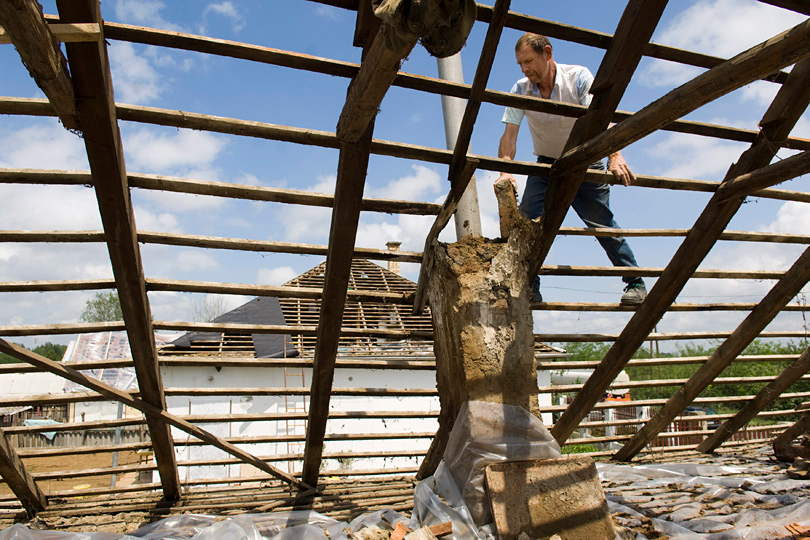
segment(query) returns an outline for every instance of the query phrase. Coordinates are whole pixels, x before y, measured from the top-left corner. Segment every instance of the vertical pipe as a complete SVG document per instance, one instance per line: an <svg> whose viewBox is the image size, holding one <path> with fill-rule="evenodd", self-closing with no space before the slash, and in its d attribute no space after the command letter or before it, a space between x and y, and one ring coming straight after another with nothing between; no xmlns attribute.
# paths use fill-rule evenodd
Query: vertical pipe
<svg viewBox="0 0 810 540"><path fill-rule="evenodd" d="M459 203L454 216L457 240L469 235L481 236L482 234L475 177L473 177ZM459 129L464 115L465 103L464 99L442 95L441 98L447 148L451 150L455 147ZM460 54L458 53L446 58L437 58L438 72L440 79L463 84L464 80Z"/></svg>

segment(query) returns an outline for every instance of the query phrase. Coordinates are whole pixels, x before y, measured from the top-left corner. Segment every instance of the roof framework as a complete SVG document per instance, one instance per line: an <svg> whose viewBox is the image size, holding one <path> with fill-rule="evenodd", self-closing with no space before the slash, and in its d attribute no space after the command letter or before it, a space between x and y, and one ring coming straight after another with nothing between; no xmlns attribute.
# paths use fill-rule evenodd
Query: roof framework
<svg viewBox="0 0 810 540"><path fill-rule="evenodd" d="M782 311L803 309L787 304L810 279L810 256L806 250L785 273L697 269L718 240L810 244L810 236L725 230L747 196L809 203L810 194L772 187L810 171L810 140L791 137L791 131L810 101L810 20L728 60L650 43L665 2L630 0L614 36L510 12L508 0L478 6L476 24L489 25L485 43L472 86L397 71L416 40L396 50L386 48L365 0L317 0L322 3L358 12L355 44L365 49L361 65L247 44L102 21L97 0L57 0L59 15L43 16L35 0L25 0L0 7L0 23L47 99L0 96L0 114L58 116L66 128L82 132L91 171L0 170L0 183L94 186L101 213L103 231L0 231L0 242L85 242L106 244L113 270L113 280L0 282L0 293L116 289L122 304L123 322L0 327L0 350L27 364L2 369L50 371L93 390L84 399L114 399L143 412L161 483L128 490L137 493L158 489L166 502L188 498L181 481L170 426L184 431L279 480L275 502L260 501L253 508L290 505L294 499L284 486L296 488L312 505L315 486L328 484L321 476L330 407L335 370L347 365L377 365L344 355L347 343L377 345L383 340L407 342L412 358L382 360L387 369L431 369L429 354L422 362L433 335L424 307L424 273L415 286L357 258L418 263L431 253L376 250L354 245L361 212L384 212L432 216L435 221L426 239L426 247L447 224L475 169L525 174L548 170L550 166L465 153L481 103L508 105L579 118L564 155L551 168L551 174L567 179L566 188L553 192L556 212L545 213L534 242L535 264L543 274L580 276L622 275L622 268L552 266L543 264L553 241L561 235L683 236L681 245L666 268L641 268L637 274L658 278L647 299L638 309L603 303L543 303L535 309L565 311L635 311L619 334L536 334L537 341L605 341L614 343L585 384L540 391L577 391L572 403L545 409L561 414L551 431L564 444L578 427L589 426L588 413L610 407L599 401L621 370L629 365L684 362L701 365L688 380L656 382L662 386L680 386L670 400L631 403L660 408L649 421L613 420L612 426L644 424L632 435L612 437L621 447L605 454L617 459L633 459L691 404L711 401L698 396L733 361L764 361L739 355L757 337L805 337L805 330L766 332L765 327ZM129 41L275 65L353 80L335 133L209 115L114 103L106 40ZM667 130L750 143L721 183L640 175L638 185L644 188L701 191L714 193L696 222L685 229L598 231L560 227L581 180L612 181L607 175L581 169L595 159L658 131ZM159 365L222 365L225 357L234 365L308 365L314 370L309 395L305 447L295 457L304 463L300 479L279 470L235 444L194 425L214 418L180 417L169 413ZM122 120L339 149L335 195L149 175L125 170L118 124ZM142 231L136 228L130 194L133 188L332 208L332 220L328 246ZM488 76L503 27L531 31L607 50L594 82L595 100L589 109L487 89ZM281 287L158 279L144 274L139 244L327 256L324 264ZM8 343L9 338L126 329L131 345L140 391L136 397ZM455 151L373 139L375 109L391 86L468 100ZM205 292L279 297L288 323L280 327L153 320L147 295L157 291ZM444 204L362 198L369 157L377 154L448 165L450 186ZM161 355L151 336L157 329L220 332L229 339L256 332L293 335L302 356L296 359L254 359L244 354L244 344L217 354ZM760 132L682 120L689 112L759 78L778 82L782 87L760 123ZM643 55L705 68L702 74L635 113L615 110ZM805 375L808 368L807 350L797 358L767 359L796 361L755 395L728 399L749 402L735 417L717 415L723 425L690 448L713 451ZM691 278L776 279L773 290L757 304L674 304L677 295ZM26 454L0 439L0 473L15 495L3 504L20 505L29 513L47 511L49 495L25 466ZM654 328L665 312L750 311L735 331L661 335ZM723 340L710 358L631 360L644 341L708 337ZM773 0L765 2L808 15L805 3ZM798 149L798 155L770 165L778 148ZM59 397L32 396L29 403L60 403ZM806 415L785 433L795 433L807 423ZM380 502L367 492L360 500Z"/></svg>

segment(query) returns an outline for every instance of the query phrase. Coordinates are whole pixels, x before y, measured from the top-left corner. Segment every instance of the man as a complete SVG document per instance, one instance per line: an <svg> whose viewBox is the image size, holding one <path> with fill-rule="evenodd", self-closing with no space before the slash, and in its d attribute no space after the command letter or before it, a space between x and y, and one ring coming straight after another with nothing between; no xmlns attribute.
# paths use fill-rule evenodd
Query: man
<svg viewBox="0 0 810 540"><path fill-rule="evenodd" d="M588 106L592 97L589 92L594 77L586 67L558 64L553 60L552 47L547 37L526 32L517 42L515 48L516 60L525 77L517 81L510 92ZM506 126L498 150L499 158L514 159L519 128L523 117L527 118L537 162L551 164L561 154L576 119L549 114L507 107L502 120ZM609 207L609 185L583 182L571 206L589 228L619 228ZM521 211L531 220L541 216L549 177L529 176L520 206ZM624 238L596 237L614 266L638 267L633 252ZM640 305L648 293L641 277L623 277L626 286L620 302L625 305ZM636 179L619 151L608 156L608 168L623 185L629 185ZM540 280L538 275L532 284L531 299L536 302L543 301L539 289ZM510 180L517 190L516 181L511 174L502 172L497 181L505 178ZM604 171L604 164L601 160L590 167Z"/></svg>

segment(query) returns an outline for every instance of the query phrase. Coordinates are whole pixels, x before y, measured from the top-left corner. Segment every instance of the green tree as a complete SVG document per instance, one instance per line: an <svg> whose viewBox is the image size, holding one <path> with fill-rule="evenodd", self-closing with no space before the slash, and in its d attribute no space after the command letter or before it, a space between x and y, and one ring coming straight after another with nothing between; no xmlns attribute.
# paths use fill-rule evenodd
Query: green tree
<svg viewBox="0 0 810 540"><path fill-rule="evenodd" d="M61 361L67 348L67 345L56 344L49 342L37 346L31 350L35 353L55 361ZM21 361L11 356L4 353L0 353L0 364L18 363L22 363ZM16 345L22 347L21 343Z"/></svg>
<svg viewBox="0 0 810 540"><path fill-rule="evenodd" d="M49 342L45 343L40 345L31 350L35 353L55 361L61 361L68 346Z"/></svg>
<svg viewBox="0 0 810 540"><path fill-rule="evenodd" d="M95 322L118 321L124 320L118 296L116 292L110 292L108 293L97 293L93 299L87 301L85 306L79 318L83 322Z"/></svg>

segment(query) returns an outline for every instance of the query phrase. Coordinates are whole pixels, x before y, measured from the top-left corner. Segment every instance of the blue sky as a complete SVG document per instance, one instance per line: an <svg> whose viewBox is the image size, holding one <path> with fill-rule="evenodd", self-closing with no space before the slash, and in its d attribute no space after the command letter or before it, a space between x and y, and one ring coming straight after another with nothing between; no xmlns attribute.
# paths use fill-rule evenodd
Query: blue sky
<svg viewBox="0 0 810 540"><path fill-rule="evenodd" d="M116 101L334 132L349 80L273 66L112 41L110 53ZM338 151L270 141L121 122L128 171L236 183L333 192ZM354 13L302 0L267 1L107 0L101 4L105 20L211 36L358 63L361 51L352 46ZM133 190L133 201L139 230L319 244L327 244L331 210ZM804 20L801 16L750 0L675 0L669 3L653 41L728 58ZM280 284L322 262L323 257L246 253L149 245L141 247L147 277L243 283ZM97 230L101 227L93 191L89 188L0 185L0 230ZM622 151L636 174L718 180L748 145L663 132L635 143ZM52 119L0 116L0 167L88 169L82 142ZM0 281L111 278L105 247L80 244L0 244ZM612 206L620 225L627 228L689 228L705 205L708 194L613 187ZM444 148L445 141L439 97L393 87L380 107L374 138ZM365 191L365 196L442 202L448 188L445 166L372 156ZM91 292L3 294L0 325L75 322ZM547 2L512 0L513 11L612 34L621 15L622 3L597 1ZM691 114L688 119L754 129L778 87L759 81ZM717 245L701 267L776 270L787 268L801 251L801 246L724 242ZM389 239L401 241L404 250L421 251L432 218L367 213L362 216L356 245L381 250ZM733 220L729 229L805 234L810 228L810 215L802 204L752 199ZM634 111L698 74L700 70L645 58L619 109ZM694 280L678 299L683 302L756 302L768 291L772 282L729 280ZM548 301L618 301L622 284L618 278L546 278L543 293ZM535 312L537 332L620 332L628 314ZM546 262L552 264L607 266L608 260L594 238L559 238ZM0 46L0 95L42 98L11 45ZM733 330L744 314L718 313L706 316L688 313L666 315L658 331ZM520 76L512 47L520 32L505 30L488 87L506 92ZM483 104L471 145L473 153L496 156L502 107ZM680 239L630 239L640 266L664 267L680 243ZM150 293L150 301L156 320L188 320L194 294ZM478 170L477 177L484 235L498 236L496 206L491 186L495 173ZM583 64L595 72L603 54L601 50L553 40L557 62ZM466 83L471 84L486 28L478 22L461 54ZM404 64L403 71L436 77L436 61L418 45ZM522 126L516 159L532 161L528 129ZM802 329L800 315L781 316L769 329ZM806 114L793 135L810 138L810 125ZM786 189L809 190L807 178L797 179L783 185ZM417 265L403 265L404 276L416 280ZM440 238L453 242L455 230L450 225ZM582 226L572 211L564 225ZM246 299L228 296L227 305L234 307ZM45 13L57 13L53 2L43 2ZM68 339L49 336L38 341Z"/></svg>

